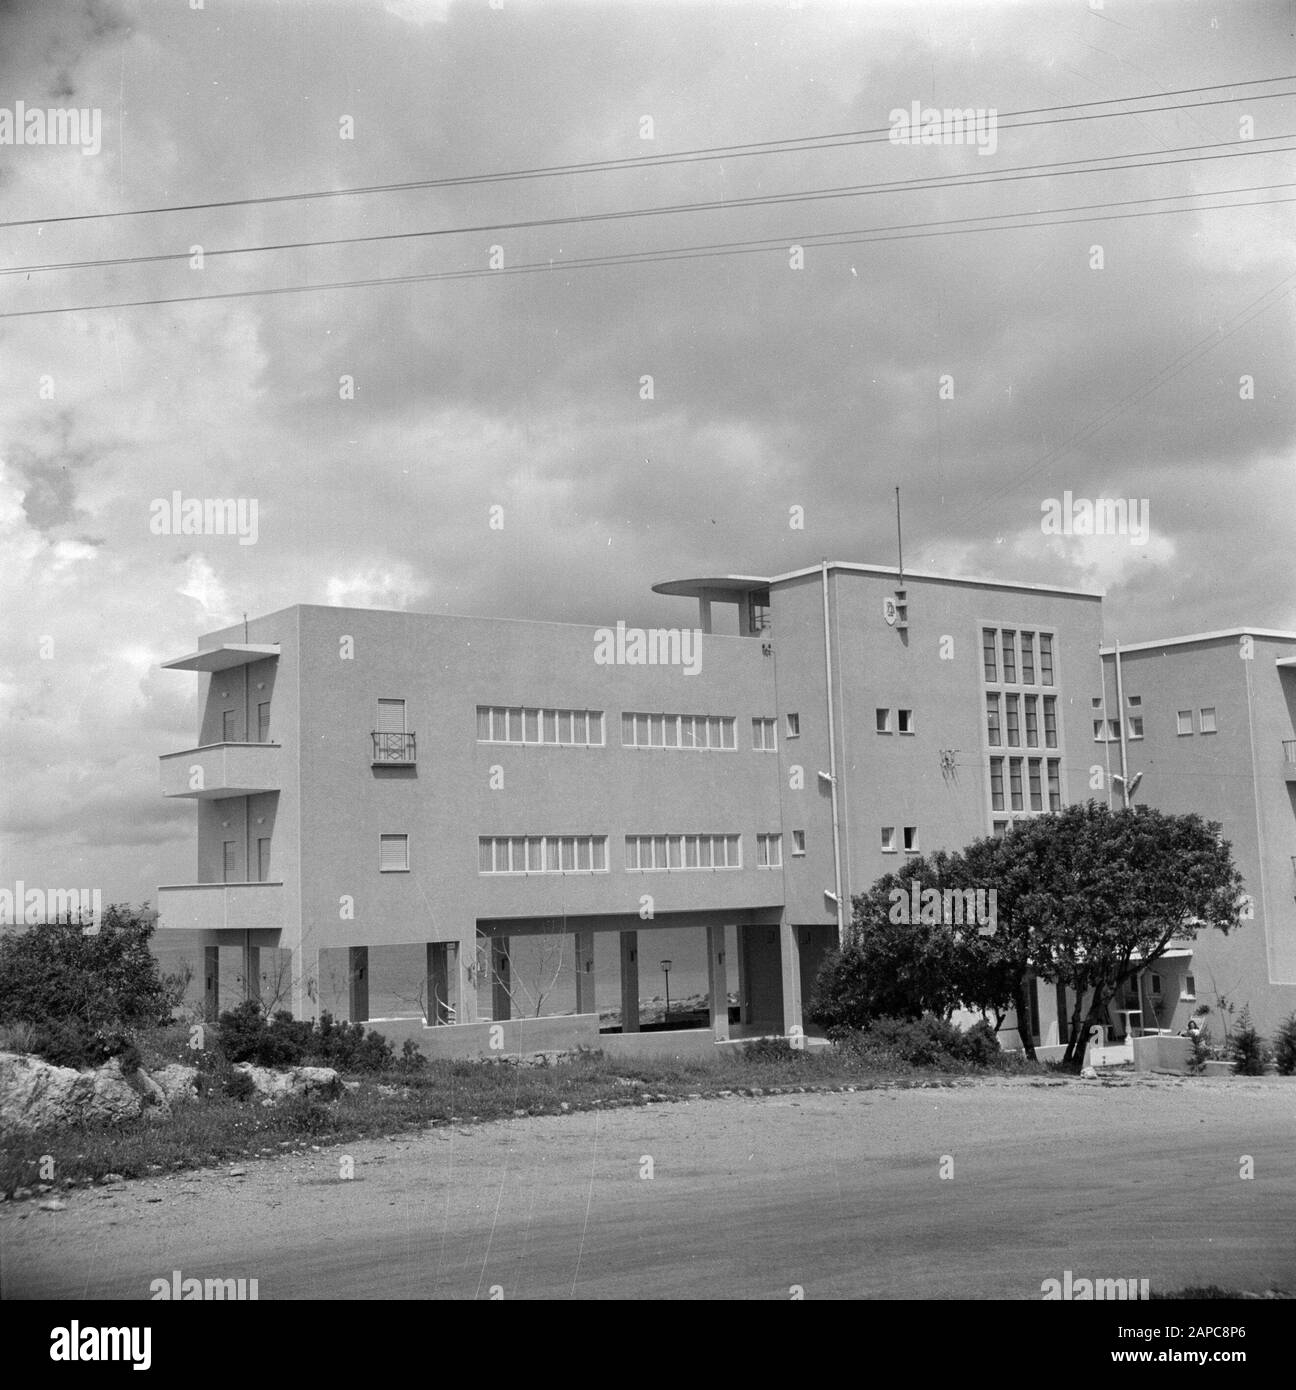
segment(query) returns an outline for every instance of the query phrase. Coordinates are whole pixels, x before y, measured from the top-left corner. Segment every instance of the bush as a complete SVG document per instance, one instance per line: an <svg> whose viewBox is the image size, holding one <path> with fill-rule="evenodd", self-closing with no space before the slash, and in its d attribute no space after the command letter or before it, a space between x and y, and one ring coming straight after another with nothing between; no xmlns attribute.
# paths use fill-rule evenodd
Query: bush
<svg viewBox="0 0 1296 1390"><path fill-rule="evenodd" d="M992 1066L1002 1057L1002 1049L995 1029L984 1019L979 1019L962 1034L962 1053L965 1059L977 1065Z"/></svg>
<svg viewBox="0 0 1296 1390"><path fill-rule="evenodd" d="M792 1062L803 1061L807 1055L806 1049L793 1048L787 1038L760 1038L745 1044L742 1048L742 1056L745 1061L761 1063L772 1062Z"/></svg>
<svg viewBox="0 0 1296 1390"><path fill-rule="evenodd" d="M1239 1016L1238 1025L1231 1038L1230 1047L1234 1074L1254 1076L1263 1075L1268 1057L1267 1049L1264 1042L1252 1024L1248 1008L1244 1007Z"/></svg>
<svg viewBox="0 0 1296 1390"><path fill-rule="evenodd" d="M878 1018L865 1030L834 1030L833 1040L871 1065L935 1067L958 1070L967 1066L992 1066L999 1062L1003 1055L994 1028L980 1019L965 1032L946 1020L927 1013L918 1019Z"/></svg>
<svg viewBox="0 0 1296 1390"><path fill-rule="evenodd" d="M1293 1012L1280 1026L1274 1041L1274 1058L1279 1074L1286 1076L1296 1074L1296 1012Z"/></svg>
<svg viewBox="0 0 1296 1390"><path fill-rule="evenodd" d="M414 1073L424 1070L428 1064L428 1059L421 1051L413 1039L407 1038L403 1043L401 1056L396 1063L397 1070L403 1073Z"/></svg>
<svg viewBox="0 0 1296 1390"><path fill-rule="evenodd" d="M151 913L120 904L107 907L98 933L87 934L79 924L45 924L0 937L0 1025L24 1023L34 1027L31 1051L59 1065L92 1066L125 1049L123 1031L168 1021L171 1005L148 945L155 926Z"/></svg>
<svg viewBox="0 0 1296 1390"><path fill-rule="evenodd" d="M1209 1027L1203 1027L1195 1034L1190 1034L1192 1052L1189 1062L1189 1070L1191 1074L1198 1075L1204 1074L1207 1061L1211 1059L1211 1033Z"/></svg>
<svg viewBox="0 0 1296 1390"><path fill-rule="evenodd" d="M225 1081L225 1091L228 1096L237 1101L246 1101L251 1099L257 1094L255 1085L251 1077L245 1072L234 1071L229 1074Z"/></svg>
<svg viewBox="0 0 1296 1390"><path fill-rule="evenodd" d="M396 1064L391 1042L359 1023L338 1022L326 1011L317 1022L295 1019L283 1010L267 1021L256 1001L246 1001L221 1016L217 1025L220 1048L230 1063L246 1061L263 1066L289 1066L303 1063L331 1066L339 1070L376 1072L391 1069ZM407 1070L415 1065L407 1062Z"/></svg>

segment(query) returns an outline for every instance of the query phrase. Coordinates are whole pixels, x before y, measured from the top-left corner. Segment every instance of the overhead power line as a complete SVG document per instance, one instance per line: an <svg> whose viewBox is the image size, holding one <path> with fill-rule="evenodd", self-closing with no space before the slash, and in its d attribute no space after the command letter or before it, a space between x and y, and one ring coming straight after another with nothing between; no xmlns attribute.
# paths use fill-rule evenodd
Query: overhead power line
<svg viewBox="0 0 1296 1390"><path fill-rule="evenodd" d="M1296 138L1296 132L1266 137L1264 141L1241 140L1034 165L1012 166L1007 169L957 177L936 175L923 178L625 210L452 227L210 249L203 248L203 260L249 254L327 248L450 236L638 219L644 217L733 210L905 192L919 192L1085 174L1106 173L1171 165L1292 152L1296 145L1261 150L1256 144ZM193 251L187 251L0 267L0 276L188 261ZM1190 151L1229 149L1229 154L1194 154ZM1108 163L1112 159L1137 163Z"/></svg>
<svg viewBox="0 0 1296 1390"><path fill-rule="evenodd" d="M1262 206L1296 201L1296 197L1260 199L1187 208L1152 208L1137 212L1107 213L1082 217L1058 217L1054 214L1263 191L1296 187L1294 182L1231 190L1219 190L1010 214L996 214L980 218L956 218L906 225L906 229L877 228L835 233L816 233L748 241L527 263L511 267L432 272L243 290L3 312L0 319L286 295L322 291L544 273L784 251L791 245L842 246L996 231L1006 231ZM1005 222L1010 218L1047 217L1047 221ZM993 226L961 225L985 222L1007 223Z"/></svg>
<svg viewBox="0 0 1296 1390"><path fill-rule="evenodd" d="M182 204L0 221L0 228L54 224L313 200L609 172L786 153L797 153L875 143L890 143L890 126L725 146L715 146L677 152L477 174ZM1170 112L1291 96L1291 92L1251 92L1244 95L1196 102L1096 112L1068 117L1052 115L1061 111L1085 111L1089 108L1139 101L1158 101L1170 97L1296 81L1296 73L1270 78L1249 80L1117 98L1006 112L997 117L996 128L1000 131L1162 112ZM1014 119L1039 115L1038 121Z"/></svg>

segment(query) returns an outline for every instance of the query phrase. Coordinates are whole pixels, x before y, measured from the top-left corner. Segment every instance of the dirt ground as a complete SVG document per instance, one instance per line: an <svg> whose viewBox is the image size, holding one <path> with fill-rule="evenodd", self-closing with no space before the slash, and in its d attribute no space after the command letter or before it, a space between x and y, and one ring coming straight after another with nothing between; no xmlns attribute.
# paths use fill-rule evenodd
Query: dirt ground
<svg viewBox="0 0 1296 1390"><path fill-rule="evenodd" d="M0 1297L148 1299L152 1280L172 1277L257 1279L258 1298L786 1298L790 1297L1039 1298L1046 1278L1149 1278L1154 1291L1211 1283L1235 1289L1296 1291L1296 1079L1216 1080L1129 1077L1113 1082L999 1080L954 1087L712 1100L449 1128L205 1171L73 1192L64 1211L40 1212L35 1201L0 1206Z"/></svg>

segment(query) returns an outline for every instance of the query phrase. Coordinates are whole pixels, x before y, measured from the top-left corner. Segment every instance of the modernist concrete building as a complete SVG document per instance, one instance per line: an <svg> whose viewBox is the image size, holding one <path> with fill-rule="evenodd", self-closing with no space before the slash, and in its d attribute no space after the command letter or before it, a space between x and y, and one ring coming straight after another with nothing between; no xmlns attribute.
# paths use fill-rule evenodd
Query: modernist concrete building
<svg viewBox="0 0 1296 1390"><path fill-rule="evenodd" d="M245 981L266 977L258 954L274 950L294 1014L318 1014L325 978L345 977L350 1017L367 1019L370 951L423 944L418 991L426 1017L406 1029L427 1051L452 1053L598 1038L592 954L618 942L622 1031L600 1044L630 1049L653 1041L638 1033L639 952L663 926L692 926L706 938L711 1026L693 1044L757 1033L796 1033L816 967L849 918L849 896L918 852L960 844L1091 793L1097 719L1113 718L1115 656L1102 648L1099 594L828 562L781 576L700 578L657 584L656 592L695 600L677 629L638 629L612 617L605 627L299 605L202 638L199 650L165 665L203 675L196 746L162 757L163 793L198 803L196 881L159 888L160 927L201 933L209 999L216 998L221 945L243 948ZM1191 654L1217 652L1216 637L1124 650L1124 696L1148 701L1140 750L1176 750L1137 789L1227 820L1242 836L1252 788L1265 784L1265 830L1244 870L1268 873L1250 945L1226 959L1245 993L1275 982L1274 1007L1291 998L1296 935L1290 876L1278 892L1279 857L1293 851L1295 753L1284 767L1278 729L1292 736L1295 636L1255 633L1255 662L1229 668L1254 729L1231 723L1228 691L1210 684ZM575 1017L511 1020L510 943L525 935L567 936L577 962ZM1216 805L1217 776L1185 772L1206 735L1185 741L1156 723L1175 702L1222 717L1211 768L1236 778L1228 805ZM1037 989L1032 1031L1044 1041L1057 1033L1055 998ZM1272 686L1251 697L1266 661Z"/></svg>

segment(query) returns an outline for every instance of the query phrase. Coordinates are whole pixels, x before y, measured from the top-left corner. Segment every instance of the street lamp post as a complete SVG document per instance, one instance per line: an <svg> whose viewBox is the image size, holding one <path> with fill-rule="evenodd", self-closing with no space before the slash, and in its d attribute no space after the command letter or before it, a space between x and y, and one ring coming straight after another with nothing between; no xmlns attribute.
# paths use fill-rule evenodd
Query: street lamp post
<svg viewBox="0 0 1296 1390"><path fill-rule="evenodd" d="M665 976L665 1013L663 1022L668 1024L669 1018L669 1008L670 1004L669 987L669 974L672 964L671 959L662 959L660 964Z"/></svg>

